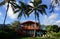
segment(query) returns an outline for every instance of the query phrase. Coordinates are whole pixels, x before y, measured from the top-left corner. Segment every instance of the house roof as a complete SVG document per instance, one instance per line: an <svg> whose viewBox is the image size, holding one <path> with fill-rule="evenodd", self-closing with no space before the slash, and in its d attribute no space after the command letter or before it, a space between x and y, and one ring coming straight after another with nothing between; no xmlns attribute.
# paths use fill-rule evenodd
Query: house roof
<svg viewBox="0 0 60 39"><path fill-rule="evenodd" d="M20 24L30 23L34 23L38 24L38 22L32 21L28 20L30 21L25 21Z"/></svg>

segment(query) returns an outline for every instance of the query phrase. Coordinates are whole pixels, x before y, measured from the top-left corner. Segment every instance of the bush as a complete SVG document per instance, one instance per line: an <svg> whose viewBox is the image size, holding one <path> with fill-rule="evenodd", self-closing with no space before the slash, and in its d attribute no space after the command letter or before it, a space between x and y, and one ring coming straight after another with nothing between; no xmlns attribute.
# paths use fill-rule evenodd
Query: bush
<svg viewBox="0 0 60 39"><path fill-rule="evenodd" d="M53 34L55 37L60 37L60 32Z"/></svg>
<svg viewBox="0 0 60 39"><path fill-rule="evenodd" d="M0 37L4 39L5 38L13 38L17 37L17 35L15 31L11 29L7 29L9 30L2 32L2 30L0 30Z"/></svg>

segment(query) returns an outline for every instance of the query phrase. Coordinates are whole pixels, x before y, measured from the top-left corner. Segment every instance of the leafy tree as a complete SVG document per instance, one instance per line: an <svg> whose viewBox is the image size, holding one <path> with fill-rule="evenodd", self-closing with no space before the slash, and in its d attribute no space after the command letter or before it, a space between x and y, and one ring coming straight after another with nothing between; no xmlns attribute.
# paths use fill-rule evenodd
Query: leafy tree
<svg viewBox="0 0 60 39"><path fill-rule="evenodd" d="M51 28L51 25L47 25L46 28L47 32L50 32Z"/></svg>
<svg viewBox="0 0 60 39"><path fill-rule="evenodd" d="M58 32L59 30L58 29L58 25L53 25L51 29L53 32Z"/></svg>
<svg viewBox="0 0 60 39"><path fill-rule="evenodd" d="M9 27L16 31L19 27L20 26L20 22L18 21L14 21L11 25L11 27Z"/></svg>
<svg viewBox="0 0 60 39"><path fill-rule="evenodd" d="M53 33L51 29L53 28L51 26L53 25L48 25L46 26L47 34L46 32L47 37L51 37L52 37L52 33ZM48 35L49 35L50 36L48 36Z"/></svg>

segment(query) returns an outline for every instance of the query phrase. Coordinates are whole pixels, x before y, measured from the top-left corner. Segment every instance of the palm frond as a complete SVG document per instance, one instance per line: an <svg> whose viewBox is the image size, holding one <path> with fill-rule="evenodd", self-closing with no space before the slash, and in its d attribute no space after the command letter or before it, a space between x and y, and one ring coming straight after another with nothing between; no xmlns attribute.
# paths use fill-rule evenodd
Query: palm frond
<svg viewBox="0 0 60 39"><path fill-rule="evenodd" d="M42 0L35 0L33 1L38 2L42 3Z"/></svg>
<svg viewBox="0 0 60 39"><path fill-rule="evenodd" d="M10 0L13 1L17 1L15 0Z"/></svg>
<svg viewBox="0 0 60 39"><path fill-rule="evenodd" d="M29 15L34 11L32 10L28 12L29 14Z"/></svg>
<svg viewBox="0 0 60 39"><path fill-rule="evenodd" d="M31 8L29 9L34 8L32 6L28 5L25 6L29 8Z"/></svg>
<svg viewBox="0 0 60 39"><path fill-rule="evenodd" d="M42 0L34 0L35 3L40 4L42 3Z"/></svg>
<svg viewBox="0 0 60 39"><path fill-rule="evenodd" d="M32 9L28 10L25 10L24 12L29 18L29 13L28 12Z"/></svg>
<svg viewBox="0 0 60 39"><path fill-rule="evenodd" d="M40 13L36 12L37 19L39 24L40 24L39 14Z"/></svg>
<svg viewBox="0 0 60 39"><path fill-rule="evenodd" d="M43 15L43 11L38 9L37 11L41 14Z"/></svg>
<svg viewBox="0 0 60 39"><path fill-rule="evenodd" d="M34 0L34 2L31 1L30 3L31 3L35 6L37 6L42 3L42 0Z"/></svg>
<svg viewBox="0 0 60 39"><path fill-rule="evenodd" d="M47 10L43 9L42 10L45 15L47 15L46 11Z"/></svg>
<svg viewBox="0 0 60 39"><path fill-rule="evenodd" d="M23 12L24 17L26 18L28 15L27 14Z"/></svg>
<svg viewBox="0 0 60 39"><path fill-rule="evenodd" d="M22 15L22 11L23 13L22 9L18 16L18 18L20 18L21 20Z"/></svg>
<svg viewBox="0 0 60 39"><path fill-rule="evenodd" d="M20 5L21 3L21 6L25 7L23 6L26 6L24 2L19 1Z"/></svg>
<svg viewBox="0 0 60 39"><path fill-rule="evenodd" d="M20 11L19 9L15 11L13 12L16 13Z"/></svg>
<svg viewBox="0 0 60 39"><path fill-rule="evenodd" d="M20 8L21 10L21 8L18 4L14 3L10 3L15 9L18 8Z"/></svg>
<svg viewBox="0 0 60 39"><path fill-rule="evenodd" d="M9 2L7 6L7 12L9 8Z"/></svg>
<svg viewBox="0 0 60 39"><path fill-rule="evenodd" d="M39 5L38 8L48 8L46 5L42 4L43 5Z"/></svg>
<svg viewBox="0 0 60 39"><path fill-rule="evenodd" d="M15 11L15 8L11 5L13 12Z"/></svg>
<svg viewBox="0 0 60 39"><path fill-rule="evenodd" d="M36 9L34 14L35 16L35 21L37 17L36 15Z"/></svg>
<svg viewBox="0 0 60 39"><path fill-rule="evenodd" d="M3 1L1 3L0 1L0 6L6 5L4 4L7 2Z"/></svg>
<svg viewBox="0 0 60 39"><path fill-rule="evenodd" d="M18 9L22 9L21 8L18 4L14 3L10 3L14 13L16 13L20 10Z"/></svg>

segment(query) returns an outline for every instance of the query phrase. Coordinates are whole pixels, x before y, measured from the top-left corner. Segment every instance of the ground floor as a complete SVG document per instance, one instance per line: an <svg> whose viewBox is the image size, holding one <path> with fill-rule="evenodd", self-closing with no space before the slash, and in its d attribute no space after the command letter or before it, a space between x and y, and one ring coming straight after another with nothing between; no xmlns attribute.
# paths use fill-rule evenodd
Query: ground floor
<svg viewBox="0 0 60 39"><path fill-rule="evenodd" d="M35 30L37 31L33 30L23 30L19 32L21 36L33 36L35 32L35 36L41 36L46 34L46 31L44 30Z"/></svg>

